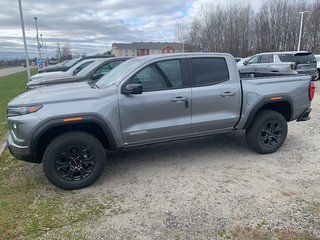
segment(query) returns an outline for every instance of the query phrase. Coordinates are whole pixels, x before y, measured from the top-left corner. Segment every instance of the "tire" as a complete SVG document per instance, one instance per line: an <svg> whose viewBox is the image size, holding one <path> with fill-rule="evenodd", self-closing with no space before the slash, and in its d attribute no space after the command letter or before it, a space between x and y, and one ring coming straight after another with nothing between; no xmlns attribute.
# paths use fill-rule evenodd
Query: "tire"
<svg viewBox="0 0 320 240"><path fill-rule="evenodd" d="M287 135L287 122L283 115L277 112L269 110L265 110L258 113L255 117L249 128L246 131L246 139L248 146L258 153L263 154L267 154L272 153L276 151L281 147L285 140Z"/></svg>
<svg viewBox="0 0 320 240"><path fill-rule="evenodd" d="M74 132L65 133L55 138L48 146L45 151L43 158L43 168L46 176L52 184L60 188L70 190L84 188L94 183L99 178L103 171L106 163L106 152L101 143L93 136L87 133L74 131Z"/></svg>

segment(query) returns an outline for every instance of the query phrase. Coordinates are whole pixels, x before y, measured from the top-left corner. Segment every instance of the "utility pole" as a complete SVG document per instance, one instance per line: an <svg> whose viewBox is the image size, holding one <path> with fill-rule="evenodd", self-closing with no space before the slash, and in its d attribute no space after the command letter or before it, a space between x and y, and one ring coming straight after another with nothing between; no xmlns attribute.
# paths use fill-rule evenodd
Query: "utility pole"
<svg viewBox="0 0 320 240"><path fill-rule="evenodd" d="M42 34L40 34L41 43L41 47L42 55L45 59L45 65L47 65L47 60L45 56L45 50L43 41Z"/></svg>
<svg viewBox="0 0 320 240"><path fill-rule="evenodd" d="M44 43L44 47L46 59L47 61L47 65L49 65L49 62L47 50L46 40Z"/></svg>
<svg viewBox="0 0 320 240"><path fill-rule="evenodd" d="M20 16L22 32L24 44L25 56L26 60L26 64L28 77L28 81L29 81L31 76L30 73L30 69L28 53L26 41L25 30L24 24L24 20L23 16L21 0L18 0L19 6Z"/></svg>
<svg viewBox="0 0 320 240"><path fill-rule="evenodd" d="M37 40L38 50L40 61L42 59L41 50L40 49L40 45L38 31L38 27L37 22L38 18L36 17L34 17L36 29L36 36Z"/></svg>
<svg viewBox="0 0 320 240"><path fill-rule="evenodd" d="M298 12L298 14L301 14L300 27L299 38L297 51L300 51L301 42L302 34L303 25L304 13L310 12L308 11L301 11L303 12Z"/></svg>

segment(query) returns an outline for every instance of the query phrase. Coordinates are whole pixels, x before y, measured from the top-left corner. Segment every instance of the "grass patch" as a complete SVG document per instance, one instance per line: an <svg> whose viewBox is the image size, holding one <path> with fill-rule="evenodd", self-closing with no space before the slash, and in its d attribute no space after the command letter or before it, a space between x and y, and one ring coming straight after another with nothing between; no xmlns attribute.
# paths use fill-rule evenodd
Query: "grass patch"
<svg viewBox="0 0 320 240"><path fill-rule="evenodd" d="M94 220L102 215L108 215L112 216L126 213L128 210L121 208L122 199L117 196L97 193L95 194L84 193L80 190L70 191L66 191L58 189L48 183L43 173L40 165L27 163L17 160L6 150L0 158L0 239L34 239L42 236L50 231L61 230L64 226L71 230L78 223ZM73 235L81 235L81 228L78 233L67 232L63 239L71 239Z"/></svg>
<svg viewBox="0 0 320 240"><path fill-rule="evenodd" d="M0 102L0 138L3 137L7 130L6 115L6 111L8 102L13 98L18 95L24 92L27 81L27 73L28 72L25 71L21 72L2 77L0 77L0 89L1 93ZM37 70L35 69L31 69L31 74L33 75L35 74Z"/></svg>

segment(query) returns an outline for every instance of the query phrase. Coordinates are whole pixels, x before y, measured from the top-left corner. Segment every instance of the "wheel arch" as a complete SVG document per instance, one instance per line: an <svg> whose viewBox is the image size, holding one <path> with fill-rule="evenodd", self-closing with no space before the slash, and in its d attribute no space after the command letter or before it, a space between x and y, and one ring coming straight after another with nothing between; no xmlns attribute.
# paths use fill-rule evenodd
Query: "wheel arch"
<svg viewBox="0 0 320 240"><path fill-rule="evenodd" d="M63 133L69 131L82 131L90 134L97 138L101 143L105 149L112 150L117 148L116 142L109 127L107 125L100 117L91 115L89 116L84 116L81 121L67 122L61 120L65 118L71 118L75 116L67 116L51 119L42 124L32 135L31 152L34 157L37 163L41 163L44 152L47 147L52 140Z"/></svg>
<svg viewBox="0 0 320 240"><path fill-rule="evenodd" d="M248 118L245 123L244 128L244 129L248 129L253 121L256 115L260 112L264 110L270 110L278 112L283 115L287 122L291 121L293 117L293 111L292 102L290 98L288 97L278 97L282 99L278 100L271 100L271 98L265 99L263 100L254 107L251 111Z"/></svg>

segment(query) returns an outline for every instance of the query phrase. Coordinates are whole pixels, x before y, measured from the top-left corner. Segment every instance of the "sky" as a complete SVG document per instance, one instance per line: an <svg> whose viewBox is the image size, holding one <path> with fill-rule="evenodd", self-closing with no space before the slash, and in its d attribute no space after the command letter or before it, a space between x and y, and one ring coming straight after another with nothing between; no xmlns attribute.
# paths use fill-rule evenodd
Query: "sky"
<svg viewBox="0 0 320 240"><path fill-rule="evenodd" d="M188 28L194 18L198 16L202 5L208 2L225 6L241 2L250 2L255 9L258 9L265 0L242 0L238 1L230 0L163 0L159 1L149 0L70 0L21 0L23 11L29 57L34 57L38 55L34 17L38 17L38 23L39 35L42 34L44 43L46 42L49 57L55 56L58 42L62 45L69 44L72 51L81 54L91 55L104 52L111 49L112 43L119 42L138 42L143 41L148 42L152 41L169 42L177 41L176 36L176 30L178 25ZM0 0L0 60L5 59L24 58L24 52L18 4L18 0Z"/></svg>

